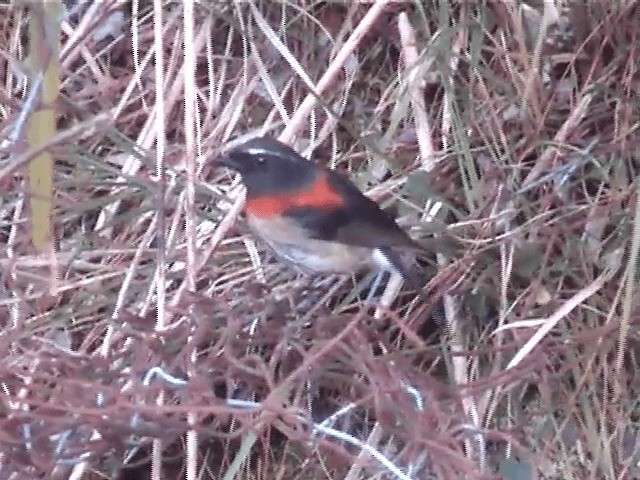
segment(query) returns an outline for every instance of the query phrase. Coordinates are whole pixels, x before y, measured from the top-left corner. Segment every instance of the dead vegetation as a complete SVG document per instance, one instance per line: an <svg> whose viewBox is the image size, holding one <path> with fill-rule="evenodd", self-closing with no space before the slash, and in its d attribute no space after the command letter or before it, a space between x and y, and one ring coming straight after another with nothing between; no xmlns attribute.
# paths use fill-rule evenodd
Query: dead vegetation
<svg viewBox="0 0 640 480"><path fill-rule="evenodd" d="M28 9L0 5L1 150L0 155L0 289L1 478L319 478L507 478L640 478L640 437L637 429L640 244L638 3L631 1L570 2L559 0L515 7L511 2L98 2L64 20L56 138L45 147L55 156L53 209L54 245L38 254L32 246L27 171L32 154L24 145L20 116L30 113ZM243 200L236 181L212 162L228 141L260 133L273 135L351 175L361 188L394 212L413 237L426 244L423 296L402 288L391 278L374 309L364 303L372 273L352 279L303 278L272 260L248 233L239 213Z"/></svg>

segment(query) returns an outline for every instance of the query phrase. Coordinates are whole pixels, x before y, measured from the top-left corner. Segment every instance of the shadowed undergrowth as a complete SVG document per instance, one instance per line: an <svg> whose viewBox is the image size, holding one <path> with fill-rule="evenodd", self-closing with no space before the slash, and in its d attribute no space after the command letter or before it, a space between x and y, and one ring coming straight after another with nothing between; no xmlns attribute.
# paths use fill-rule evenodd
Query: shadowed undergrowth
<svg viewBox="0 0 640 480"><path fill-rule="evenodd" d="M27 10L0 6L1 139L0 154L0 269L1 471L45 478L232 478L403 478L640 478L637 422L640 219L637 42L640 13L633 2L536 2L512 11L501 2L396 2L392 4L323 2L196 2L192 13L180 2L119 4L105 1L67 18L63 24L57 133L49 149L54 156L53 249L36 255L31 242L25 148L14 136L29 105ZM250 235L240 214L237 181L213 162L228 141L258 134L279 136L296 149L349 174L358 186L382 204L427 249L419 264L425 284L422 294L390 284L376 293L384 309L364 304L373 275L366 271L353 278L303 278L278 263ZM162 52L162 69L156 69L156 51ZM153 32L161 11L162 30Z"/></svg>

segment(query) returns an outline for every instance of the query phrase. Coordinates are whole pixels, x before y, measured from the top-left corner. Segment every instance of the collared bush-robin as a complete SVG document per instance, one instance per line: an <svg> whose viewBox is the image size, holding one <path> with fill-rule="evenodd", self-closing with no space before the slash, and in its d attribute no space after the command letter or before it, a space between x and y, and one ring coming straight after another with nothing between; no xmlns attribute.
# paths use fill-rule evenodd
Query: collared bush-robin
<svg viewBox="0 0 640 480"><path fill-rule="evenodd" d="M240 173L247 192L245 210L247 221L252 231L271 247L277 256L306 273L352 273L366 266L376 266L388 271L395 271L411 282L399 253L404 250L420 251L422 247L413 241L378 204L366 196L345 176L322 165L307 160L290 147L272 138L259 136L224 153L218 160L221 164Z"/></svg>

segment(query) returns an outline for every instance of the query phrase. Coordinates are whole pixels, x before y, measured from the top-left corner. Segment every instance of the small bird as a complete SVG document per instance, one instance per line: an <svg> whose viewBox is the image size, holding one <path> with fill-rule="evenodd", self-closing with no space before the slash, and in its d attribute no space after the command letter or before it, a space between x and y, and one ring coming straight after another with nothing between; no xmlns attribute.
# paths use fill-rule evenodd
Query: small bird
<svg viewBox="0 0 640 480"><path fill-rule="evenodd" d="M364 195L347 177L322 165L307 160L290 147L270 137L259 137L250 140L228 151L219 157L219 163L239 173L247 192L245 211L248 224L254 233L270 246L277 256L303 272L310 274L325 273L353 273L363 268L372 266L396 272L411 281L398 253L403 250L422 250L421 246L414 242L378 204Z"/></svg>

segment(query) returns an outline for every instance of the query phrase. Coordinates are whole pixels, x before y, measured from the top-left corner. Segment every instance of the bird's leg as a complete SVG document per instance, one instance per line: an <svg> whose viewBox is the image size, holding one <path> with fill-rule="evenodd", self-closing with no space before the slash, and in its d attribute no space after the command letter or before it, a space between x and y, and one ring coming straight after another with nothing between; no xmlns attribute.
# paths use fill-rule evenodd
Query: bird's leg
<svg viewBox="0 0 640 480"><path fill-rule="evenodd" d="M334 284L339 276L335 275L330 275L328 276L320 279L315 283L314 287L320 289L325 289L323 288L328 287L333 284Z"/></svg>
<svg viewBox="0 0 640 480"><path fill-rule="evenodd" d="M373 305L372 300L381 284L385 272L382 270L380 270L375 277L370 287L365 303L367 305Z"/></svg>

